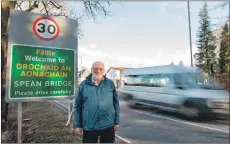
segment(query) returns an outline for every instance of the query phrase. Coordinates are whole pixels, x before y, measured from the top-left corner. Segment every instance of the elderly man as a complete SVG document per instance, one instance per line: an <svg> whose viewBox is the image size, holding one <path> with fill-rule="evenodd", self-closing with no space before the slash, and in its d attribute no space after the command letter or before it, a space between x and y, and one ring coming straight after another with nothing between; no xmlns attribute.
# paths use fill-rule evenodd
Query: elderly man
<svg viewBox="0 0 230 144"><path fill-rule="evenodd" d="M97 143L99 136L100 138L100 143L114 143L115 137L115 131L117 131L119 127L119 101L117 92L113 82L104 76L104 64L98 61L92 64L92 74L87 77L80 85L77 95L75 98L74 111L74 131L79 135L83 135L83 143Z"/></svg>

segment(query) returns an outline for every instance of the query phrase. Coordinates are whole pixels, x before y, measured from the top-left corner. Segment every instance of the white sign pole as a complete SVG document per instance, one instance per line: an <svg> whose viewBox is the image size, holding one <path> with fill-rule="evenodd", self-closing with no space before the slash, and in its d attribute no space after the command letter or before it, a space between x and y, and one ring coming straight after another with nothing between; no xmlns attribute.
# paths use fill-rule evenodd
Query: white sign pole
<svg viewBox="0 0 230 144"><path fill-rule="evenodd" d="M18 102L18 130L17 139L18 143L22 143L22 102Z"/></svg>
<svg viewBox="0 0 230 144"><path fill-rule="evenodd" d="M74 109L73 107L72 110L69 116L67 121L66 126L68 126L72 117Z"/></svg>
<svg viewBox="0 0 230 144"><path fill-rule="evenodd" d="M70 121L70 131L71 133L73 130L73 122L69 120L71 120L72 116L72 112L73 108L72 100L69 100L69 110L68 114L69 112L69 117L67 118L71 118L67 120Z"/></svg>

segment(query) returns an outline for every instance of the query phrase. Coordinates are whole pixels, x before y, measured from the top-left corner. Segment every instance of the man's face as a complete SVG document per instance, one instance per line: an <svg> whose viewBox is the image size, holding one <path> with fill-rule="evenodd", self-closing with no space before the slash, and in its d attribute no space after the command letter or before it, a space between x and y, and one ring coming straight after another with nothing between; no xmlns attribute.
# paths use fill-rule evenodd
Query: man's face
<svg viewBox="0 0 230 144"><path fill-rule="evenodd" d="M100 63L97 63L93 65L92 70L93 77L98 80L101 80L104 74L104 64Z"/></svg>

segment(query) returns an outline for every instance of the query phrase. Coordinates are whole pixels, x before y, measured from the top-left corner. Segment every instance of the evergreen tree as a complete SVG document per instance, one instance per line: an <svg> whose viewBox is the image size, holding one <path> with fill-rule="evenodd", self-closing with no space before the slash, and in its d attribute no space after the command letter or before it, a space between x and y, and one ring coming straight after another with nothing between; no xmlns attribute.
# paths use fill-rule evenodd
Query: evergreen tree
<svg viewBox="0 0 230 144"><path fill-rule="evenodd" d="M221 71L218 71L222 74L227 72L228 70L228 61L230 57L229 52L229 38L228 31L229 27L228 29L228 24L226 23L222 28L222 30L220 38L221 39L220 44L219 59L219 70Z"/></svg>
<svg viewBox="0 0 230 144"><path fill-rule="evenodd" d="M207 3L205 3L199 13L200 20L199 21L200 26L198 30L197 37L197 41L198 51L195 55L196 61L196 66L202 69L203 69L203 71L207 73L211 73L211 67L216 65L216 52L215 54L216 47L215 42L215 38L213 35L211 27L211 21L209 20L210 18L208 14L208 7Z"/></svg>

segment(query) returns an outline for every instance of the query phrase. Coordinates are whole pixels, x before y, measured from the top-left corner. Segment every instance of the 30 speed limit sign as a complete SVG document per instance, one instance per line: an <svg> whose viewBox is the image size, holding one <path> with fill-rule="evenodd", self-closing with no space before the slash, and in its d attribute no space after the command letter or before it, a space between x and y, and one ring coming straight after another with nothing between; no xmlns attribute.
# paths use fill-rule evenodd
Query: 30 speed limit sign
<svg viewBox="0 0 230 144"><path fill-rule="evenodd" d="M49 17L41 17L37 19L33 22L33 31L36 36L41 39L44 40L48 41L57 38L60 32L60 29L57 22L53 19Z"/></svg>

